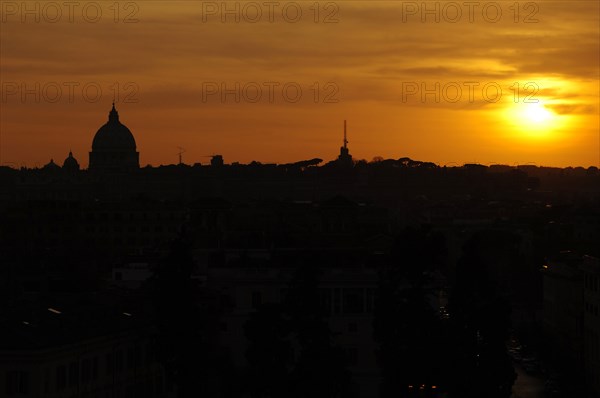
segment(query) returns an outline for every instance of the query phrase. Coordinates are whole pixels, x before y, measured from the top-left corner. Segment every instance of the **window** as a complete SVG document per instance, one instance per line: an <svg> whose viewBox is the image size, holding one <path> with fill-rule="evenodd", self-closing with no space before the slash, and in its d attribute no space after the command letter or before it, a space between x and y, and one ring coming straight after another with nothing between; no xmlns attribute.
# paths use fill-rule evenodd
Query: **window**
<svg viewBox="0 0 600 398"><path fill-rule="evenodd" d="M86 358L82 360L81 367L81 379L83 383L84 383L88 382L91 378L91 362L89 358Z"/></svg>
<svg viewBox="0 0 600 398"><path fill-rule="evenodd" d="M348 332L352 333L356 333L358 329L357 324L358 323L353 322L349 322L347 328L348 328Z"/></svg>
<svg viewBox="0 0 600 398"><path fill-rule="evenodd" d="M7 396L10 396L20 394L28 394L29 386L29 376L28 372L22 371L8 371L6 374L6 390Z"/></svg>
<svg viewBox="0 0 600 398"><path fill-rule="evenodd" d="M286 300L288 293L289 289L287 288L281 288L280 291L280 302L284 302Z"/></svg>
<svg viewBox="0 0 600 398"><path fill-rule="evenodd" d="M113 373L114 367L114 358L112 353L107 353L105 359L106 357L106 372L109 376L110 375Z"/></svg>
<svg viewBox="0 0 600 398"><path fill-rule="evenodd" d="M71 386L75 386L78 384L79 380L79 366L78 362L71 362L69 365L69 385Z"/></svg>
<svg viewBox="0 0 600 398"><path fill-rule="evenodd" d="M45 368L44 371L44 391L45 393L49 393L50 391L50 368Z"/></svg>
<svg viewBox="0 0 600 398"><path fill-rule="evenodd" d="M127 368L129 369L133 369L134 365L134 351L133 347L129 347L127 351Z"/></svg>
<svg viewBox="0 0 600 398"><path fill-rule="evenodd" d="M146 345L146 359L147 363L152 363L154 360L154 349L153 344L152 342L148 342Z"/></svg>
<svg viewBox="0 0 600 398"><path fill-rule="evenodd" d="M253 291L252 294L252 306L255 310L256 309L262 304L262 296L261 292L257 291Z"/></svg>
<svg viewBox="0 0 600 398"><path fill-rule="evenodd" d="M155 389L157 393L162 393L163 391L163 380L161 375L160 374L155 376L155 384L156 388Z"/></svg>
<svg viewBox="0 0 600 398"><path fill-rule="evenodd" d="M136 345L134 349L134 367L137 367L141 366L142 360L142 350L141 346L137 345Z"/></svg>
<svg viewBox="0 0 600 398"><path fill-rule="evenodd" d="M120 349L116 351L115 360L115 372L117 373L121 373L123 370L123 350Z"/></svg>
<svg viewBox="0 0 600 398"><path fill-rule="evenodd" d="M57 391L62 391L66 386L66 366L64 365L58 365L56 369L56 387Z"/></svg>
<svg viewBox="0 0 600 398"><path fill-rule="evenodd" d="M364 309L363 302L363 290L359 288L348 288L343 290L343 309L344 313L349 314L357 314L362 313Z"/></svg>
<svg viewBox="0 0 600 398"><path fill-rule="evenodd" d="M344 350L345 356L347 361L350 366L354 366L357 365L358 361L358 351L357 347L353 346L349 346L344 348Z"/></svg>
<svg viewBox="0 0 600 398"><path fill-rule="evenodd" d="M97 380L98 376L98 357L94 357L92 360L92 380Z"/></svg>
<svg viewBox="0 0 600 398"><path fill-rule="evenodd" d="M340 288L336 288L334 289L333 302L333 310L335 314L339 314L341 311Z"/></svg>
<svg viewBox="0 0 600 398"><path fill-rule="evenodd" d="M366 306L365 310L367 313L371 313L374 311L375 305L375 289L373 288L367 288L366 293Z"/></svg>
<svg viewBox="0 0 600 398"><path fill-rule="evenodd" d="M320 301L321 307L324 313L324 314L329 315L331 312L331 289L327 288L321 288L320 290L319 288Z"/></svg>

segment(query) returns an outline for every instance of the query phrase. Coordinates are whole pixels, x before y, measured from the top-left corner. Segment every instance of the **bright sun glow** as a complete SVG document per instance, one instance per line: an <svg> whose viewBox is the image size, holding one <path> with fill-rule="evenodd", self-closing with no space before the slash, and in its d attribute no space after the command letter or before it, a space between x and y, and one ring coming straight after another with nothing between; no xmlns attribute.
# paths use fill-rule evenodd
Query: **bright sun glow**
<svg viewBox="0 0 600 398"><path fill-rule="evenodd" d="M565 121L562 119L541 101L534 103L512 103L506 110L504 114L507 120L512 127L511 131L518 132L519 135L531 138L550 138L551 133L562 127Z"/></svg>
<svg viewBox="0 0 600 398"><path fill-rule="evenodd" d="M522 81L535 82L511 87L513 95L506 95L497 115L501 124L506 137L510 137L511 141L522 143L535 143L535 145L548 145L574 137L568 132L573 131L577 122L576 117L565 110L569 110L571 105L577 106L568 99L568 93L576 89L578 85L569 81L539 76L525 76ZM545 96L545 90L551 92L552 96Z"/></svg>
<svg viewBox="0 0 600 398"><path fill-rule="evenodd" d="M525 117L531 122L536 123L543 123L549 121L554 115L550 110L546 109L543 105L539 103L533 104L525 104L523 112Z"/></svg>
<svg viewBox="0 0 600 398"><path fill-rule="evenodd" d="M519 103L514 106L511 113L512 122L522 128L523 130L538 133L545 131L552 128L556 117L555 113L545 107L543 103L539 102L535 103Z"/></svg>

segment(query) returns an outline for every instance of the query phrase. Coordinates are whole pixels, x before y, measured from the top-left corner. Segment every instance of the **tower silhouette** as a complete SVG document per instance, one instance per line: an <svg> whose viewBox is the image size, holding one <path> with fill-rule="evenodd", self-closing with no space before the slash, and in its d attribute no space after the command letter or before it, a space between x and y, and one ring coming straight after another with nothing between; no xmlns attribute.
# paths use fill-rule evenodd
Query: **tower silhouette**
<svg viewBox="0 0 600 398"><path fill-rule="evenodd" d="M353 162L352 157L349 152L348 146L346 145L350 142L347 139L347 124L345 119L344 121L344 132L343 145L340 149L340 154L338 157L338 163L343 166L352 166Z"/></svg>

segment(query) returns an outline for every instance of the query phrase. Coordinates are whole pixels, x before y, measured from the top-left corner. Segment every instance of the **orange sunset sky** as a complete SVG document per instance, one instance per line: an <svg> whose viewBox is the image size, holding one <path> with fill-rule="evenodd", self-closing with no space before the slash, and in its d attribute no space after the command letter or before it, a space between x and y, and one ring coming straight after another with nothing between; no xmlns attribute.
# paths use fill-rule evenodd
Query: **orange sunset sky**
<svg viewBox="0 0 600 398"><path fill-rule="evenodd" d="M357 159L409 157L441 164L490 163L560 166L599 166L599 4L598 0L471 2L336 1L258 2L147 1L125 2L14 2L2 0L0 20L0 163L16 166L40 167L52 158L61 164L70 149L85 168L96 129L106 122L114 92L121 120L135 136L142 166L177 163L179 147L185 148L184 163L208 162L208 154L222 154L227 162L289 162L316 157L330 160L337 156L342 140L343 119L347 119L351 154Z"/></svg>

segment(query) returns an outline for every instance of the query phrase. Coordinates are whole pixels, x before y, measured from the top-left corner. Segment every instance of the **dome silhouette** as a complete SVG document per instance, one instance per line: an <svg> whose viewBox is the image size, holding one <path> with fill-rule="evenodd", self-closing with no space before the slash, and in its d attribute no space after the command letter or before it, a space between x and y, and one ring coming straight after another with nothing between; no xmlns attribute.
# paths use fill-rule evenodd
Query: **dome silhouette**
<svg viewBox="0 0 600 398"><path fill-rule="evenodd" d="M51 159L50 162L43 166L43 170L50 171L56 171L61 169L61 167L57 164L55 163L53 159Z"/></svg>
<svg viewBox="0 0 600 398"><path fill-rule="evenodd" d="M92 150L121 150L125 151L136 150L136 143L133 135L129 129L119 121L119 117L114 105L114 103L112 109L109 114L109 119L97 132L94 137L92 144Z"/></svg>
<svg viewBox="0 0 600 398"><path fill-rule="evenodd" d="M136 143L133 135L129 129L119 121L119 116L114 104L109 114L108 122L101 126L96 133L92 142L92 150L89 155L89 170L96 172L129 172L139 168L139 154L136 150Z"/></svg>
<svg viewBox="0 0 600 398"><path fill-rule="evenodd" d="M73 156L72 151L70 151L68 157L64 160L62 168L65 170L72 171L76 171L80 169L80 166L78 162Z"/></svg>

